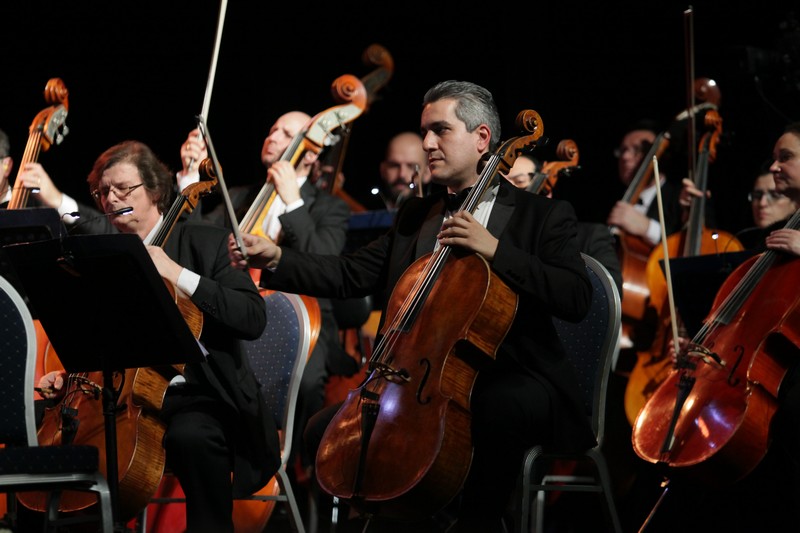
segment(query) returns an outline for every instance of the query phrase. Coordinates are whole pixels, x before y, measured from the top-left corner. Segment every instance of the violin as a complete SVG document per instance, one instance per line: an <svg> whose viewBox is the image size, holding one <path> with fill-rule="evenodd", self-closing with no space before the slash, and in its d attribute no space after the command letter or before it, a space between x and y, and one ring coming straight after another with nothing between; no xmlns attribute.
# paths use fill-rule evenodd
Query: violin
<svg viewBox="0 0 800 533"><path fill-rule="evenodd" d="M317 479L322 489L362 512L411 519L432 515L455 497L467 476L472 456L469 399L480 365L492 361L516 314L518 295L493 273L485 259L477 254L456 255L450 246L443 246L417 260L405 271L394 288L387 305L381 339L368 362L370 372L364 383L350 393L324 432L316 458ZM483 193L507 172L520 152L532 146L544 131L537 112L528 109L517 116L517 125L529 134L504 142L486 162L479 179L460 208L473 213ZM435 324L436 334L431 336L430 325ZM446 314L448 321L433 319Z"/></svg>
<svg viewBox="0 0 800 533"><path fill-rule="evenodd" d="M722 133L722 119L717 110L707 110L704 119L706 131L699 143L695 180L695 185L704 195L693 199L686 228L668 237L666 242L669 258L717 254L722 250L731 252L742 251L744 247L735 236L725 231L705 227L705 206L709 164L716 160L717 147ZM625 407L628 420L632 425L647 399L666 377L671 369L671 361L667 355L669 346L671 320L669 307L666 301L666 280L660 266L664 256L664 246L656 246L651 253L646 266L651 306L658 310L658 319L656 335L649 349L638 352L637 362L631 372L625 392Z"/></svg>
<svg viewBox="0 0 800 533"><path fill-rule="evenodd" d="M113 385L105 384L101 371L68 374L64 387L65 394L57 406L46 409L38 434L38 441L43 445L54 445L66 443L95 445L99 449L101 471L106 475L106 452L102 395L104 386L118 391L116 424L118 449L119 518L124 521L132 520L146 505L155 492L163 474L166 458L162 443L166 427L158 415L170 380L183 371L183 364L156 368L133 368L113 373ZM192 211L197 205L200 197L211 192L216 182L202 180L185 188L165 214L162 225L152 242L156 247L164 245L181 214ZM198 338L202 329L202 312L184 295L167 283L176 303L192 333ZM96 504L96 498L89 493L68 491L61 494L59 511L68 513L86 509ZM47 512L47 494L40 492L18 493L18 500L29 509L42 512Z"/></svg>
<svg viewBox="0 0 800 533"><path fill-rule="evenodd" d="M637 236L630 235L616 228L611 228L613 233L617 234L618 251L623 279L622 310L623 320L622 347L630 347L635 345L634 329L645 321L648 310L649 288L647 281L646 266L653 248L649 243ZM623 196L622 201L635 205L643 192L653 181L653 157L661 158L669 148L673 132L698 113L710 109L716 109L721 98L717 84L709 78L699 78L694 81L694 92L699 103L677 115L669 129L656 136L653 144L646 155Z"/></svg>
<svg viewBox="0 0 800 533"><path fill-rule="evenodd" d="M789 367L795 360L800 343L798 293L787 288L800 274L800 260L796 257L769 250L744 262L730 274L717 293L713 305L700 330L692 339L687 348L680 351L674 369L652 394L637 417L633 430L632 440L635 453L644 460L665 465L674 472L710 486L720 486L740 479L753 470L766 454L770 441L770 423L778 405L778 391ZM800 230L800 210L791 217L784 228Z"/></svg>

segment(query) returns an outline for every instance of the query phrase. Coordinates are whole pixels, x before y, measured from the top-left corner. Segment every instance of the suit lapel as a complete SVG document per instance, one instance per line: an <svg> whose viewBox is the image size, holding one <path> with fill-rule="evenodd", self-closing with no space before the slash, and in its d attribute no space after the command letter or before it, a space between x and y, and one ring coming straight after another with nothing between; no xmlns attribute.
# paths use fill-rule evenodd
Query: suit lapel
<svg viewBox="0 0 800 533"><path fill-rule="evenodd" d="M514 209L514 200L513 189L509 189L510 184L507 186L501 182L488 222L487 227L488 231L495 237L499 237L505 229L510 219Z"/></svg>
<svg viewBox="0 0 800 533"><path fill-rule="evenodd" d="M433 203L420 230L415 256L417 258L433 251L437 241L436 237L440 231L444 217L445 204L443 196L442 198Z"/></svg>

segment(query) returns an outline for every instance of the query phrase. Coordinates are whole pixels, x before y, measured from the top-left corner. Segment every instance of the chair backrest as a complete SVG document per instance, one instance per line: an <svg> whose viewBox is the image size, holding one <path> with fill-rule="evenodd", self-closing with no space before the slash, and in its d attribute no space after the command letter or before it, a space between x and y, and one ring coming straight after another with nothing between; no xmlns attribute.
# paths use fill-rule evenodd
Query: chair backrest
<svg viewBox="0 0 800 533"><path fill-rule="evenodd" d="M31 314L21 296L7 280L0 275L0 403L3 407L0 411L0 443L17 445L38 446L35 423L34 406L34 379L37 354L35 328Z"/></svg>
<svg viewBox="0 0 800 533"><path fill-rule="evenodd" d="M603 435L607 383L612 363L620 349L621 319L621 304L619 292L609 272L600 262L588 255L582 254L592 285L592 302L586 317L577 324L554 318L553 321L561 340L577 374L587 414L591 419L593 429L597 438L598 445L602 443Z"/></svg>
<svg viewBox="0 0 800 533"><path fill-rule="evenodd" d="M311 341L311 327L309 314L304 303L299 295L277 291L271 291L264 294L267 316L266 328L259 339L243 342L244 349L249 358L250 364L260 384L263 397L268 408L274 417L277 427L282 430L282 457L288 454L286 443L291 443L297 398L302 376L309 353Z"/></svg>

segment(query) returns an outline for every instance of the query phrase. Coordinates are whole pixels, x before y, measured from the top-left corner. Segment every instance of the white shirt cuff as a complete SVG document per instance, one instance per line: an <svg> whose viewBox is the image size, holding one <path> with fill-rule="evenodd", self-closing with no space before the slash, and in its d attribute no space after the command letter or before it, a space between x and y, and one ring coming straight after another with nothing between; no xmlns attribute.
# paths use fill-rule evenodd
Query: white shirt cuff
<svg viewBox="0 0 800 533"><path fill-rule="evenodd" d="M304 205L304 200L301 198L287 205L286 208L285 212L290 212Z"/></svg>
<svg viewBox="0 0 800 533"><path fill-rule="evenodd" d="M195 171L184 174L183 171L178 171L176 174L177 183L180 191L182 192L186 187L195 183L198 183L200 180L199 172Z"/></svg>
<svg viewBox="0 0 800 533"><path fill-rule="evenodd" d="M659 222L649 218L649 225L645 236L648 241L653 245L658 244L661 240L661 228Z"/></svg>
<svg viewBox="0 0 800 533"><path fill-rule="evenodd" d="M77 221L79 217L73 217L68 213L78 212L79 209L76 201L66 194L62 193L62 200L60 205L57 209L58 212L65 224L73 224Z"/></svg>
<svg viewBox="0 0 800 533"><path fill-rule="evenodd" d="M200 282L200 276L184 267L179 276L177 284L178 288L186 294L190 296L194 294Z"/></svg>

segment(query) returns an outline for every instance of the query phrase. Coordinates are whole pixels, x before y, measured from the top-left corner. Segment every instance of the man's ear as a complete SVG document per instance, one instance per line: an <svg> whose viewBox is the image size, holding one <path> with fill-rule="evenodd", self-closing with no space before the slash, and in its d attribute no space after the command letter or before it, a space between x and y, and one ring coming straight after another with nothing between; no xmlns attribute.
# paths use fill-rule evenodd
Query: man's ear
<svg viewBox="0 0 800 533"><path fill-rule="evenodd" d="M476 130L476 132L478 135L477 147L480 153L487 151L491 143L491 138L492 136L490 128L485 124L480 124Z"/></svg>

